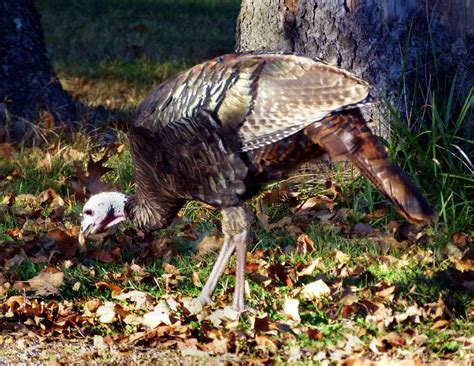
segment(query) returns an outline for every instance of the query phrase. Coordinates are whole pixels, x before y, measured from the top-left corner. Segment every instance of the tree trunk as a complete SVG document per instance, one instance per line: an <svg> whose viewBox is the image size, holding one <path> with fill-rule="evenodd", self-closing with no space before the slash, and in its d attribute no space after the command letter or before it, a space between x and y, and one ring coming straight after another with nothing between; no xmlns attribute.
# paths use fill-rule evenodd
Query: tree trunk
<svg viewBox="0 0 474 366"><path fill-rule="evenodd" d="M45 111L47 116L51 116L56 125L66 125L70 126L77 121L77 114L76 107L69 96L62 88L47 57L44 43L39 14L35 8L32 0L0 0L0 57L1 61L0 78L0 129L0 133L12 139L22 138L40 118L40 114Z"/></svg>
<svg viewBox="0 0 474 366"><path fill-rule="evenodd" d="M430 85L449 92L453 74L457 72L459 82L458 95L461 99L473 84L473 69L474 33L472 22L472 12L463 16L462 26L452 26L448 22L458 23L463 12L451 12L450 17L430 10L431 5L445 8L444 2L465 2L464 11L470 4L469 0L452 0L419 2L414 0L397 1L389 0L347 0L329 1L307 0L243 0L237 26L237 49L241 51L256 49L280 50L319 58L352 71L373 85L375 94L382 98L387 98L401 113L401 117L409 122L413 107L412 103L422 84L425 93ZM379 105L366 112L366 119L376 121L386 120L387 111ZM381 135L387 135L387 128L378 125ZM447 84L436 85L444 80ZM434 61L432 50L437 57Z"/></svg>

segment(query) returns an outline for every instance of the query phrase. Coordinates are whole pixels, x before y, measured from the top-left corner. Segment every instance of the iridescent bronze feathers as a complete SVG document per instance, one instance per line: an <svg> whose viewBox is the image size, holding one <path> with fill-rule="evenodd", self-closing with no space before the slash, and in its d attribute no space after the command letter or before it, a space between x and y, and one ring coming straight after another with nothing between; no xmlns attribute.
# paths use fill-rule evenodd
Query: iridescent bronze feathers
<svg viewBox="0 0 474 366"><path fill-rule="evenodd" d="M437 216L403 171L388 160L384 149L368 128L358 108L369 99L369 85L349 72L323 62L297 56L261 52L226 55L203 63L166 81L155 89L141 104L129 134L135 172L136 194L127 204L126 210L128 217L145 230L155 230L166 226L186 200L200 200L222 210L225 244L200 298L202 303L207 303L220 275L233 251L237 248L237 280L234 305L240 311L243 307L243 276L249 221L242 207L244 199L257 192L262 184L284 177L304 162L326 154L333 159L351 160L389 200L404 217L415 223L433 223Z"/></svg>

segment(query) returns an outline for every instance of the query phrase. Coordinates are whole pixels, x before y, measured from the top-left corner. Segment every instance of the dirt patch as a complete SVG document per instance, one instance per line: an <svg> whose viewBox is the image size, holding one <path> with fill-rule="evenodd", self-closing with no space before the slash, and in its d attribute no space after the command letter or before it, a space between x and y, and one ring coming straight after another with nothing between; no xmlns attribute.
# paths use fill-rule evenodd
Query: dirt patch
<svg viewBox="0 0 474 366"><path fill-rule="evenodd" d="M72 364L124 364L131 365L146 364L169 365L202 365L211 366L224 364L238 364L239 360L235 355L228 355L213 357L203 352L194 355L188 350L181 351L156 348L152 349L143 347L127 347L121 348L107 345L100 341L101 338L92 338L72 340L50 337L41 337L31 333L17 333L15 334L0 334L0 365L19 364L35 364L39 363L47 365Z"/></svg>

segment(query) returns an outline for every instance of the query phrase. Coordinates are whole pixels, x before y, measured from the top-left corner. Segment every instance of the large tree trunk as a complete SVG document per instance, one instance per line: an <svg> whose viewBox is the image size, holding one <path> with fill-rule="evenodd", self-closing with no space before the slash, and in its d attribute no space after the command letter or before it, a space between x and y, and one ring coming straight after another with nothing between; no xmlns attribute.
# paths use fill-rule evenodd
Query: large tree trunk
<svg viewBox="0 0 474 366"><path fill-rule="evenodd" d="M70 124L77 121L76 107L57 79L47 56L44 43L39 14L35 8L32 0L0 0L0 67L0 133L12 139L22 138L26 132L30 131L33 124L39 120L40 112L45 111L55 121L56 125Z"/></svg>
<svg viewBox="0 0 474 366"><path fill-rule="evenodd" d="M280 50L319 58L350 70L372 83L378 97L387 98L401 113L401 117L409 122L413 107L412 102L422 85L425 93L429 85L446 82L445 88L437 86L448 91L453 74L457 72L459 82L458 95L461 99L473 84L473 71L474 32L472 23L474 11L468 12L469 0L420 1L410 0L400 1L386 0L345 0L331 1L309 0L243 0L237 26L237 49L242 51L254 49ZM366 117L375 121L387 120L387 112L380 104L367 112ZM439 14L435 11L445 9L448 2L464 3L463 10ZM384 128L378 132L385 135L388 131ZM436 59L432 56L435 50Z"/></svg>

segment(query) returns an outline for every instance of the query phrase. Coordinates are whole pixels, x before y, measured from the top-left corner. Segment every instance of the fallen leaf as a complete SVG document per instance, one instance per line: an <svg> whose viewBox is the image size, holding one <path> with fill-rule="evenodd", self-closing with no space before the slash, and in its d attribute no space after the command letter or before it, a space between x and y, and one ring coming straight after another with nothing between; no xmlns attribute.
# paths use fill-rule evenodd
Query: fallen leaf
<svg viewBox="0 0 474 366"><path fill-rule="evenodd" d="M197 272L193 272L192 275L192 283L198 288L202 288L203 286L199 278L199 274Z"/></svg>
<svg viewBox="0 0 474 366"><path fill-rule="evenodd" d="M284 264L278 263L274 263L268 267L267 271L270 278L277 279L279 280L286 285L291 288L293 288L293 282L290 276L290 271Z"/></svg>
<svg viewBox="0 0 474 366"><path fill-rule="evenodd" d="M250 273L248 277L253 281L258 284L260 285L267 286L271 284L272 280L270 277L263 275L260 273Z"/></svg>
<svg viewBox="0 0 474 366"><path fill-rule="evenodd" d="M263 192L260 198L260 201L266 203L274 204L285 201L288 199L289 189L288 185L282 182L278 188Z"/></svg>
<svg viewBox="0 0 474 366"><path fill-rule="evenodd" d="M54 229L49 231L46 235L55 242L58 250L63 253L65 258L72 258L77 251L78 243L75 237L70 235L66 232L61 229Z"/></svg>
<svg viewBox="0 0 474 366"><path fill-rule="evenodd" d="M314 271L317 268L323 271L325 270L325 267L320 258L315 258L317 259L313 259L308 266L304 267L301 271L297 272L297 274L299 277L307 275L311 275Z"/></svg>
<svg viewBox="0 0 474 366"><path fill-rule="evenodd" d="M1 204L9 206L12 206L16 201L16 195L12 192L4 192L3 195L2 199Z"/></svg>
<svg viewBox="0 0 474 366"><path fill-rule="evenodd" d="M44 191L38 194L38 198L41 204L47 204L53 209L57 208L61 206L64 206L65 204L64 200L62 198L57 192L50 188L49 188Z"/></svg>
<svg viewBox="0 0 474 366"><path fill-rule="evenodd" d="M446 328L450 323L448 320L446 320L440 319L442 320L437 320L431 327L431 329L435 330L440 329Z"/></svg>
<svg viewBox="0 0 474 366"><path fill-rule="evenodd" d="M390 286L376 292L375 294L380 297L385 298L391 296L394 292L395 288L394 284L393 286Z"/></svg>
<svg viewBox="0 0 474 366"><path fill-rule="evenodd" d="M474 249L473 248L469 249L468 249L463 253L461 258L453 258L452 260L454 261L456 268L457 269L462 272L473 272L474 270Z"/></svg>
<svg viewBox="0 0 474 366"><path fill-rule="evenodd" d="M286 298L284 303L283 310L284 315L289 319L298 322L302 321L301 320L299 313L299 300L290 298Z"/></svg>
<svg viewBox="0 0 474 366"><path fill-rule="evenodd" d="M100 281L95 284L98 288L106 288L110 290L111 292L112 297L114 298L122 294L122 289L118 286L112 283L109 283L104 281Z"/></svg>
<svg viewBox="0 0 474 366"><path fill-rule="evenodd" d="M270 331L270 321L267 315L263 317L256 317L254 322L254 326L253 327L256 332L266 332Z"/></svg>
<svg viewBox="0 0 474 366"><path fill-rule="evenodd" d="M99 193L108 189L109 187L108 185L100 181L103 175L114 169L106 167L102 165L109 159L106 153L102 158L97 161L95 161L91 158L88 163L87 168L87 175L86 182L85 187L86 185L87 190L90 194L94 194Z"/></svg>
<svg viewBox="0 0 474 366"><path fill-rule="evenodd" d="M47 151L44 155L37 163L37 167L41 172L46 173L50 172L52 169L52 158L51 154Z"/></svg>
<svg viewBox="0 0 474 366"><path fill-rule="evenodd" d="M81 168L80 164L76 164L76 168L75 177L78 183L75 188L75 194L78 199L83 199L81 190L85 187L86 193L95 194L108 190L109 186L101 181L102 176L108 172L113 170L112 168L104 167L103 165L109 158L107 149L104 154L98 161L94 161L91 156L87 165L87 170L85 173Z"/></svg>
<svg viewBox="0 0 474 366"><path fill-rule="evenodd" d="M451 243L447 243L445 249L446 254L451 258L454 259L459 259L462 257L463 253L459 248Z"/></svg>
<svg viewBox="0 0 474 366"><path fill-rule="evenodd" d="M174 240L168 237L163 237L161 238L152 240L150 244L147 256L157 257L161 257L165 260L170 260L175 255L175 251L177 244Z"/></svg>
<svg viewBox="0 0 474 366"><path fill-rule="evenodd" d="M130 313L123 318L123 322L126 324L131 325L139 325L143 324L143 317L137 315L132 313Z"/></svg>
<svg viewBox="0 0 474 366"><path fill-rule="evenodd" d="M283 218L274 223L269 225L269 229L271 230L279 228L283 228L291 224L292 222L292 218L290 217L283 217Z"/></svg>
<svg viewBox="0 0 474 366"><path fill-rule="evenodd" d="M356 295L352 294L347 294L349 295L344 296L340 301L343 305L350 306L357 302L358 301L358 297Z"/></svg>
<svg viewBox="0 0 474 366"><path fill-rule="evenodd" d="M31 194L21 194L16 196L15 197L15 202L16 204L21 206L36 207L39 205L39 198Z"/></svg>
<svg viewBox="0 0 474 366"><path fill-rule="evenodd" d="M222 247L225 238L214 235L208 235L203 237L201 241L196 245L196 251L199 257L207 254L211 252L219 252Z"/></svg>
<svg viewBox="0 0 474 366"><path fill-rule="evenodd" d="M98 248L94 248L90 250L88 250L85 254L87 258L98 261L99 262L107 263L111 263L115 262L115 260L110 252L111 251L106 251Z"/></svg>
<svg viewBox="0 0 474 366"><path fill-rule="evenodd" d="M183 299L183 305L190 313L191 314L198 314L202 312L203 308L202 304L200 300L196 298L192 298L194 299Z"/></svg>
<svg viewBox="0 0 474 366"><path fill-rule="evenodd" d="M303 299L311 301L316 300L329 296L331 292L330 288L326 284L323 280L317 280L317 281L306 284L301 290L299 294Z"/></svg>
<svg viewBox="0 0 474 366"><path fill-rule="evenodd" d="M151 310L154 298L150 294L137 290L133 290L126 293L121 293L112 297L115 299L123 301L130 301L135 303L135 309L140 310Z"/></svg>
<svg viewBox="0 0 474 366"><path fill-rule="evenodd" d="M419 234L421 229L415 225L408 222L403 222L396 230L394 234L394 237L400 242L407 240L413 243L417 243L419 238L421 238L417 235Z"/></svg>
<svg viewBox="0 0 474 366"><path fill-rule="evenodd" d="M167 300L166 298L166 302L171 310L173 311L177 311L180 306L178 302L172 298L168 298Z"/></svg>
<svg viewBox="0 0 474 366"><path fill-rule="evenodd" d="M452 243L457 247L461 249L465 248L466 246L472 242L472 237L469 235L463 232L456 232L452 234Z"/></svg>
<svg viewBox="0 0 474 366"><path fill-rule="evenodd" d="M84 316L88 317L92 317L96 312L97 310L101 305L101 301L97 298L93 298L93 299L86 301L83 306L84 310Z"/></svg>
<svg viewBox="0 0 474 366"><path fill-rule="evenodd" d="M216 327L218 327L224 320L235 321L237 320L239 316L239 312L235 311L232 307L228 306L223 309L219 309L215 311L209 315L208 320Z"/></svg>
<svg viewBox="0 0 474 366"><path fill-rule="evenodd" d="M105 343L104 338L103 336L98 335L94 335L93 340L93 344L95 348L99 349L103 349L108 348L108 345Z"/></svg>
<svg viewBox="0 0 474 366"><path fill-rule="evenodd" d="M315 249L314 243L306 234L302 234L298 237L296 247L296 252L300 254L305 255L314 251Z"/></svg>
<svg viewBox="0 0 474 366"><path fill-rule="evenodd" d="M180 274L180 272L177 267L174 266L166 262L164 262L162 266L165 272L165 273L174 275L179 276Z"/></svg>
<svg viewBox="0 0 474 366"><path fill-rule="evenodd" d="M328 222L329 220L334 218L334 213L326 209L322 210L320 210L315 212L313 215L315 217L324 222Z"/></svg>
<svg viewBox="0 0 474 366"><path fill-rule="evenodd" d="M406 342L402 335L396 332L390 332L383 337L383 340L387 341L394 346L399 347L400 347L406 344Z"/></svg>
<svg viewBox="0 0 474 366"><path fill-rule="evenodd" d="M354 353L354 352L359 350L364 347L364 342L358 337L351 334L347 334L349 335L346 335L347 341L344 347L344 351L349 354Z"/></svg>
<svg viewBox="0 0 474 366"><path fill-rule="evenodd" d="M326 211L331 217L335 214L331 212L334 208L336 204L334 200L335 197L331 199L325 196L319 195L320 196L315 196L308 199L302 204L295 209L294 212L297 215L307 215L312 213Z"/></svg>
<svg viewBox="0 0 474 366"><path fill-rule="evenodd" d="M264 349L273 353L276 353L278 350L277 346L272 340L265 336L261 335L257 335L255 338L255 340L258 346L263 348Z"/></svg>
<svg viewBox="0 0 474 366"><path fill-rule="evenodd" d="M98 308L97 307L96 313L101 323L110 323L114 321L116 317L115 305L113 302L107 301L103 305Z"/></svg>
<svg viewBox="0 0 474 366"><path fill-rule="evenodd" d="M413 305L409 307L408 307L405 312L401 313L395 315L395 319L400 323L403 322L409 318L413 317L415 323L419 323L419 315L421 314L420 309L416 306L418 305Z"/></svg>
<svg viewBox="0 0 474 366"><path fill-rule="evenodd" d="M59 289L64 283L64 273L58 271L52 272L46 268L36 276L28 280L27 282L30 288L34 290L36 296L44 296L55 295L59 294Z"/></svg>
<svg viewBox="0 0 474 366"><path fill-rule="evenodd" d="M308 329L307 332L308 337L313 340L319 340L323 338L324 337L323 333L316 329Z"/></svg>
<svg viewBox="0 0 474 366"><path fill-rule="evenodd" d="M55 125L56 127L55 119L54 115L49 111L47 110L41 110L40 113L40 118L39 123L43 129L50 130L54 129Z"/></svg>
<svg viewBox="0 0 474 366"><path fill-rule="evenodd" d="M62 220L65 212L66 208L65 206L60 206L55 208L54 208L48 217L54 222L58 222Z"/></svg>
<svg viewBox="0 0 474 366"><path fill-rule="evenodd" d="M348 263L351 257L349 256L351 255L346 254L341 251L337 249L335 249L331 254L330 256L334 258L339 263L343 264Z"/></svg>
<svg viewBox="0 0 474 366"><path fill-rule="evenodd" d="M367 219L372 220L378 219L386 216L387 214L387 209L385 208L381 208L376 210L375 210L368 213L366 216Z"/></svg>
<svg viewBox="0 0 474 366"><path fill-rule="evenodd" d="M153 308L155 309L151 312L143 314L143 325L147 327L152 329L157 327L162 324L171 325L171 321L169 316L170 310L168 306L165 301L161 301Z"/></svg>

